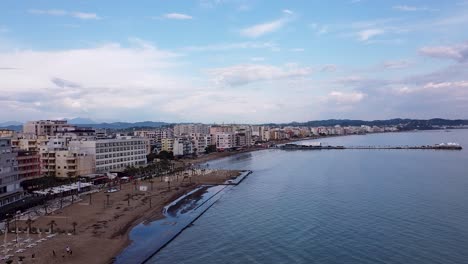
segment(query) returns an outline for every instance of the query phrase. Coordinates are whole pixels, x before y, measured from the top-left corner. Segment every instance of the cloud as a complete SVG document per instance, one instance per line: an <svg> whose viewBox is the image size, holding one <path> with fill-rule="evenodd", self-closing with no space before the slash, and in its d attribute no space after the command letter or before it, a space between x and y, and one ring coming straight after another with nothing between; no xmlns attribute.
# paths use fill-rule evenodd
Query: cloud
<svg viewBox="0 0 468 264"><path fill-rule="evenodd" d="M293 48L291 49L290 50L290 51L295 52L301 52L306 51L302 48Z"/></svg>
<svg viewBox="0 0 468 264"><path fill-rule="evenodd" d="M408 68L411 64L411 62L407 60L393 60L391 61L385 61L382 65L383 68L386 69L390 69L392 70L397 69L401 69Z"/></svg>
<svg viewBox="0 0 468 264"><path fill-rule="evenodd" d="M463 62L467 61L468 57L468 42L463 43L449 46L422 47L419 51L420 53L426 56L436 58L451 59L459 62Z"/></svg>
<svg viewBox="0 0 468 264"><path fill-rule="evenodd" d="M381 29L377 29L373 28L375 29L367 29L357 32L358 38L361 41L367 41L376 36L381 35L385 33L385 31Z"/></svg>
<svg viewBox="0 0 468 264"><path fill-rule="evenodd" d="M72 16L76 18L78 18L84 20L96 20L101 19L97 14L93 13L76 12L72 12L71 15Z"/></svg>
<svg viewBox="0 0 468 264"><path fill-rule="evenodd" d="M323 72L335 72L337 70L337 66L333 64L329 64L327 65L323 65L325 66L321 67L320 71Z"/></svg>
<svg viewBox="0 0 468 264"><path fill-rule="evenodd" d="M326 100L330 102L333 102L337 104L353 104L358 103L365 99L367 95L361 92L348 92L332 91L326 96Z"/></svg>
<svg viewBox="0 0 468 264"><path fill-rule="evenodd" d="M248 37L254 38L259 37L266 34L274 32L282 28L288 21L288 20L283 18L269 22L260 24L245 28L241 30L241 35Z"/></svg>
<svg viewBox="0 0 468 264"><path fill-rule="evenodd" d="M309 76L312 72L311 68L304 67L300 67L293 65L288 65L284 67L279 67L270 65L254 64L244 64L240 65L236 65L228 67L216 68L207 70L208 74L212 76L214 82L218 85L239 86L261 81L267 81L285 79Z"/></svg>
<svg viewBox="0 0 468 264"><path fill-rule="evenodd" d="M435 9L433 9L426 7L420 7L404 5L398 5L393 7L394 11L395 10L407 12L425 11L435 11Z"/></svg>
<svg viewBox="0 0 468 264"><path fill-rule="evenodd" d="M255 38L271 33L277 31L286 25L287 23L291 21L291 17L293 16L293 12L289 10L285 9L282 14L286 14L283 17L269 22L257 24L243 29L239 32L243 36L254 38Z"/></svg>
<svg viewBox="0 0 468 264"><path fill-rule="evenodd" d="M272 42L239 42L235 43L226 43L206 45L194 46L190 46L182 48L182 50L187 51L194 51L201 52L210 51L208 52L215 51L222 51L238 49L269 49L273 51L275 51L279 50L279 48L277 44Z"/></svg>
<svg viewBox="0 0 468 264"><path fill-rule="evenodd" d="M68 16L84 20L98 20L102 18L98 16L98 15L94 13L78 12L77 11L73 12L69 12L64 10L56 9L43 10L37 9L32 9L27 11L30 12L28 13L39 15L60 16Z"/></svg>
<svg viewBox="0 0 468 264"><path fill-rule="evenodd" d="M189 15L180 13L169 13L162 16L167 19L182 20L189 20L193 19L193 17Z"/></svg>

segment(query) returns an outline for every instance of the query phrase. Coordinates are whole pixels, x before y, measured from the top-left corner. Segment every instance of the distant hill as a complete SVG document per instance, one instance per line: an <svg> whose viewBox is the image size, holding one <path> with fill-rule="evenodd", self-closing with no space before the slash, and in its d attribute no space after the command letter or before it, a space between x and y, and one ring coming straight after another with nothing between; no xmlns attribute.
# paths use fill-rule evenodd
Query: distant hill
<svg viewBox="0 0 468 264"><path fill-rule="evenodd" d="M15 126L19 126L23 124L21 122L13 121L8 121L6 122L0 123L0 127Z"/></svg>
<svg viewBox="0 0 468 264"><path fill-rule="evenodd" d="M322 120L303 122L295 122L283 124L280 125L305 126L311 127L328 126L334 126L338 125L343 126L359 126L363 125L372 126L399 126L402 130L409 129L431 129L438 126L445 127L468 126L468 120L457 119L455 120L437 118L425 120L415 119L407 119L395 118L397 119L367 121L361 120L337 119Z"/></svg>
<svg viewBox="0 0 468 264"><path fill-rule="evenodd" d="M88 127L106 129L118 129L139 128L143 128L145 127L150 128L161 127L167 125L169 125L169 123L162 122L144 121L142 122L137 122L133 123L127 122L123 122L103 123L81 124L78 126L83 127Z"/></svg>
<svg viewBox="0 0 468 264"><path fill-rule="evenodd" d="M76 125L87 124L97 124L96 122L91 119L87 118L86 118L76 117L78 118L68 119L67 120L69 124L72 124Z"/></svg>

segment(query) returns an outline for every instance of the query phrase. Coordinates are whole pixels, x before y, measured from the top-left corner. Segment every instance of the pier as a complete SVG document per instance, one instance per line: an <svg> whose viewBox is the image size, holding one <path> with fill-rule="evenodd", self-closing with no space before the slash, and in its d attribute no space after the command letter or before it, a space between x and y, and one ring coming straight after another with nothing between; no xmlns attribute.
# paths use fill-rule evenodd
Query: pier
<svg viewBox="0 0 468 264"><path fill-rule="evenodd" d="M370 150L427 150L462 150L462 146L458 144L454 143L445 143L432 145L412 146L337 146L323 145L319 144L311 145L288 144L277 146L277 148L284 150L343 150L347 149Z"/></svg>

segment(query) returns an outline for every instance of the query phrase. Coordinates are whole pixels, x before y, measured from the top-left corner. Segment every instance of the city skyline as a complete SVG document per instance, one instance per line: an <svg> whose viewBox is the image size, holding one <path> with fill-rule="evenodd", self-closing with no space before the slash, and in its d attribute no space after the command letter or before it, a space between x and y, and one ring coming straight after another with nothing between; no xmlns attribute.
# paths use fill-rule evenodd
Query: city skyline
<svg viewBox="0 0 468 264"><path fill-rule="evenodd" d="M0 122L83 117L100 122L156 120L169 122L238 123L276 123L330 119L388 119L396 117L465 119L468 108L468 34L463 29L468 23L468 1L443 2L437 1L388 1L378 3L367 0L338 0L325 3L305 1L283 2L231 0L214 0L157 2L143 1L136 5L121 2L99 1L56 2L47 0L19 2L8 0L0 3L0 102L2 106Z"/></svg>

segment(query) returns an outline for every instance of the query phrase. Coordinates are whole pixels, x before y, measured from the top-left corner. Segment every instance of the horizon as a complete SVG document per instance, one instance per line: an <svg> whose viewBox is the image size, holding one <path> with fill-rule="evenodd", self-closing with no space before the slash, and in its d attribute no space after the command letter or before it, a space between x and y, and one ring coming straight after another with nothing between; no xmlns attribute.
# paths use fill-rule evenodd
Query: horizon
<svg viewBox="0 0 468 264"><path fill-rule="evenodd" d="M369 120L387 120L399 116L409 116L413 119L429 119L435 116L445 119L465 119L468 107L468 32L464 29L468 24L468 2L464 0L449 2L415 0L375 2L367 0L336 0L327 2L246 0L142 1L137 4L102 1L57 2L52 0L32 1L5 0L0 3L0 119L6 122L81 117L103 122L145 122L137 120L169 120L174 123L234 123L251 124L299 122L334 119Z"/></svg>

